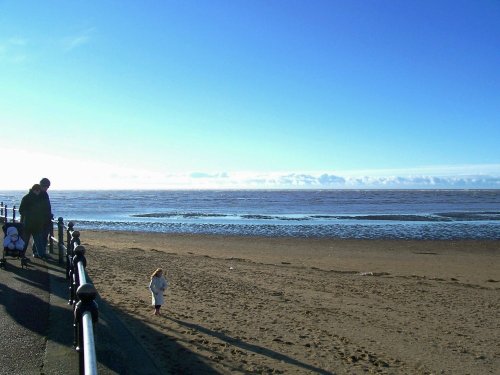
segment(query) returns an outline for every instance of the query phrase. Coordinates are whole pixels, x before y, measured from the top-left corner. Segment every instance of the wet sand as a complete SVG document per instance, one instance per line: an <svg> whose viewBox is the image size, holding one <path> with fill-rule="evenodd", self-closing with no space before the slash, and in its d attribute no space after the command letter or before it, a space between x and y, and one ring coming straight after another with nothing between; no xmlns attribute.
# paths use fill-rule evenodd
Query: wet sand
<svg viewBox="0 0 500 375"><path fill-rule="evenodd" d="M500 241L436 241L344 240L235 237L114 232L83 231L81 240L87 251L87 270L103 300L111 305L164 372L191 374L207 373L360 374L371 373L398 374L496 374L500 365ZM157 266L164 268L170 285L165 293L166 301L160 317L152 315L151 298L148 290L149 276Z"/></svg>

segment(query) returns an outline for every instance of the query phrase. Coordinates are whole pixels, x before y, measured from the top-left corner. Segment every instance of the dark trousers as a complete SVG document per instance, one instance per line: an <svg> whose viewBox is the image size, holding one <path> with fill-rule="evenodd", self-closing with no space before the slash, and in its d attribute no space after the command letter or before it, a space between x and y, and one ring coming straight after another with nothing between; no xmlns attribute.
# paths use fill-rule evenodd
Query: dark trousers
<svg viewBox="0 0 500 375"><path fill-rule="evenodd" d="M46 249L47 247L49 238L53 229L53 225L52 220L50 220L43 226L42 231L43 248ZM45 254L45 249L44 252Z"/></svg>
<svg viewBox="0 0 500 375"><path fill-rule="evenodd" d="M23 250L23 254L22 255L24 256L29 245L30 238L32 237L32 232L26 227L24 228L23 239L25 243Z"/></svg>
<svg viewBox="0 0 500 375"><path fill-rule="evenodd" d="M45 251L46 243L44 244L42 231L39 231L33 232L27 228L25 228L23 238L24 242L25 240L25 245L21 256L25 256L26 251L28 247L30 238L33 237L33 254L41 256L45 255Z"/></svg>

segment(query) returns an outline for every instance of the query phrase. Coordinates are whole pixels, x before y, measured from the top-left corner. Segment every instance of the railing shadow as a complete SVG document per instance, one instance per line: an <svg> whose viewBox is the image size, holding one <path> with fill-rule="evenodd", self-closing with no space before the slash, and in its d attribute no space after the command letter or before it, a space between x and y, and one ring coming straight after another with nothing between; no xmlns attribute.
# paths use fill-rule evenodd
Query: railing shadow
<svg viewBox="0 0 500 375"><path fill-rule="evenodd" d="M141 375L158 374L158 367L162 373L203 374L218 374L219 372L204 361L204 357L187 349L173 338L152 328L139 318L126 313L117 311L98 295L96 300L99 305L100 316L96 326L95 334L97 340L95 341L98 366L120 374L128 374ZM30 293L20 292L0 282L0 304L4 305L7 313L20 325L40 335L47 335L48 319L32 319L34 312L26 314L26 309L35 309L48 317L49 303ZM180 320L173 317L166 318L182 326L190 328L228 343L239 348L295 366L301 370L324 375L333 374L327 371L300 361L268 348L242 341L220 332L211 330L201 325ZM46 270L37 269L39 265L30 264L27 270L14 266L9 266L7 271L15 274L15 280L40 289L48 293L52 292L58 297L66 300L69 296L64 288L56 288L51 291ZM157 369L152 370L143 364L152 360L151 355L143 348L139 348L137 338L133 336L126 324L132 324L137 332L141 332L141 336L152 339L154 343L164 345L169 357L169 362L153 360ZM62 268L60 260L50 259L42 266L53 272L53 281L67 286L66 273ZM63 324L72 325L72 315L70 311L56 306L57 314L68 314L68 322ZM56 339L63 345L72 346L70 334ZM230 370L242 372L240 368L234 368ZM211 352L210 348L206 347L204 351ZM120 315L126 319L118 318Z"/></svg>
<svg viewBox="0 0 500 375"><path fill-rule="evenodd" d="M14 274L14 279L30 285L34 287L38 287L43 290L51 293L62 299L68 299L68 293L63 293L57 289L51 290L50 285L45 285L45 283L39 281L40 279L38 275L45 277L46 273L45 269L54 273L62 274L60 276L55 276L57 282L63 283L67 283L64 270L57 262L49 258L49 260L45 261L43 265L39 264L34 264L33 262L29 262L27 268L23 269L14 264L9 264L4 271ZM44 267L43 271L38 267ZM15 257L13 261L17 261Z"/></svg>
<svg viewBox="0 0 500 375"><path fill-rule="evenodd" d="M4 309L7 313L16 323L33 332L44 336L47 334L48 324L48 313L50 304L32 293L20 291L11 287L4 283L0 283L0 304L4 306ZM24 282L31 286L40 287L43 291L48 293L48 286L37 281L18 279ZM60 343L64 345L69 343L61 338ZM67 311L69 319L71 322L69 311ZM44 273L37 270L40 274ZM33 278L33 271L31 274Z"/></svg>
<svg viewBox="0 0 500 375"><path fill-rule="evenodd" d="M234 338L223 333L209 329L198 324L191 323L171 317L166 318L178 324L198 331L221 340L245 350L249 351L286 363L299 367L305 370L324 375L331 375L332 373L323 369L316 367L300 361L278 352L258 345L248 343L236 338Z"/></svg>
<svg viewBox="0 0 500 375"><path fill-rule="evenodd" d="M16 323L35 333L41 335L45 335L47 328L47 321L45 318L48 314L49 304L38 297L30 293L21 292L10 287L4 283L0 283L0 304L4 306L5 311L11 316ZM38 319L33 319L34 315L38 317Z"/></svg>
<svg viewBox="0 0 500 375"><path fill-rule="evenodd" d="M98 295L96 299L99 306L100 316L98 324L96 346L99 361L101 365L114 369L120 374L140 375L175 374L219 374L219 372L204 362L202 357L190 351L166 335L155 330L138 318L129 314L119 311L104 300ZM153 345L161 345L169 355L168 365L163 361L159 361L152 356L149 350L141 345L129 328L134 325L134 330L140 332L141 336L148 337ZM157 372L151 372L144 361L153 361ZM119 351L114 345L118 345Z"/></svg>

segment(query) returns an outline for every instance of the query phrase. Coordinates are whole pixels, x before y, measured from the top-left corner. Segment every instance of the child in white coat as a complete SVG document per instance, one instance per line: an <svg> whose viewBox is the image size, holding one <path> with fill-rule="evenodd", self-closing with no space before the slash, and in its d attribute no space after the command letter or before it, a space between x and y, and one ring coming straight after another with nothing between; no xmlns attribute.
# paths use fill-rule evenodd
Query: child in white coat
<svg viewBox="0 0 500 375"><path fill-rule="evenodd" d="M18 231L15 226L11 226L7 228L5 237L3 243L4 248L7 248L11 250L23 251L23 250L25 243L21 237L19 235Z"/></svg>
<svg viewBox="0 0 500 375"><path fill-rule="evenodd" d="M168 281L164 278L162 269L158 267L151 276L151 280L149 286L149 288L152 294L152 304L155 308L154 315L160 315L160 309L164 302L164 298L163 293L168 287Z"/></svg>

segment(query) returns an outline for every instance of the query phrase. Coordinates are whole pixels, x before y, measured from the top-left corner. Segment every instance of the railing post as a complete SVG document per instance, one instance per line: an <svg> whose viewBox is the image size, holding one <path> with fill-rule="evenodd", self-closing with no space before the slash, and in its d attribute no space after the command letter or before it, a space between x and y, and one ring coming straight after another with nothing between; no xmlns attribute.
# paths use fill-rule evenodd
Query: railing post
<svg viewBox="0 0 500 375"><path fill-rule="evenodd" d="M4 210L4 203L2 202L0 202L0 216L4 217L3 216Z"/></svg>
<svg viewBox="0 0 500 375"><path fill-rule="evenodd" d="M14 204L13 209L12 223L13 222L17 221L16 220L16 207Z"/></svg>
<svg viewBox="0 0 500 375"><path fill-rule="evenodd" d="M70 282L71 283L70 288L71 292L69 304L74 306L74 313L76 310L77 300L78 296L76 292L79 286L78 262L82 260L82 264L85 268L86 264L86 260L84 256L85 248L79 245L74 250L75 256L71 259ZM79 346L79 325L77 320L75 319L73 324L74 328L74 339L73 343L74 347L78 350Z"/></svg>
<svg viewBox="0 0 500 375"><path fill-rule="evenodd" d="M66 263L67 261L67 278L69 279L70 270L73 268L73 264L74 250L76 246L80 245L80 232L75 230L71 234L71 238L69 244L67 248Z"/></svg>
<svg viewBox="0 0 500 375"><path fill-rule="evenodd" d="M71 239L72 239L72 235L74 224L74 223L70 221L67 226L68 227L67 231L66 242L67 245L66 246L68 250L69 251Z"/></svg>
<svg viewBox="0 0 500 375"><path fill-rule="evenodd" d="M70 246L72 250L71 252L72 254L70 255L75 255L74 253L74 249L79 245L81 244L80 237L80 232L76 230L72 232L72 240L71 242L72 246Z"/></svg>
<svg viewBox="0 0 500 375"><path fill-rule="evenodd" d="M73 254L73 248L72 244L73 232L74 223L69 221L68 226L66 240L66 279L69 280L70 269L71 265L71 261Z"/></svg>
<svg viewBox="0 0 500 375"><path fill-rule="evenodd" d="M58 257L59 265L63 263L64 243L64 225L63 218L59 216L57 225L58 227Z"/></svg>
<svg viewBox="0 0 500 375"><path fill-rule="evenodd" d="M54 232L54 227L53 216L50 221L49 240L49 253L52 254L54 253L54 244L53 240ZM46 234L46 232L43 233Z"/></svg>
<svg viewBox="0 0 500 375"><path fill-rule="evenodd" d="M84 246L78 245L74 250L74 256L71 261L70 276L70 297L69 304L72 305L77 302L77 298L76 291L80 285L79 284L79 278L78 269L77 265L79 261L82 261L83 266L86 267L86 260L84 256L85 250Z"/></svg>
<svg viewBox="0 0 500 375"><path fill-rule="evenodd" d="M8 217L7 210L8 212L8 207L6 204L4 207L4 222L7 223L8 221Z"/></svg>

